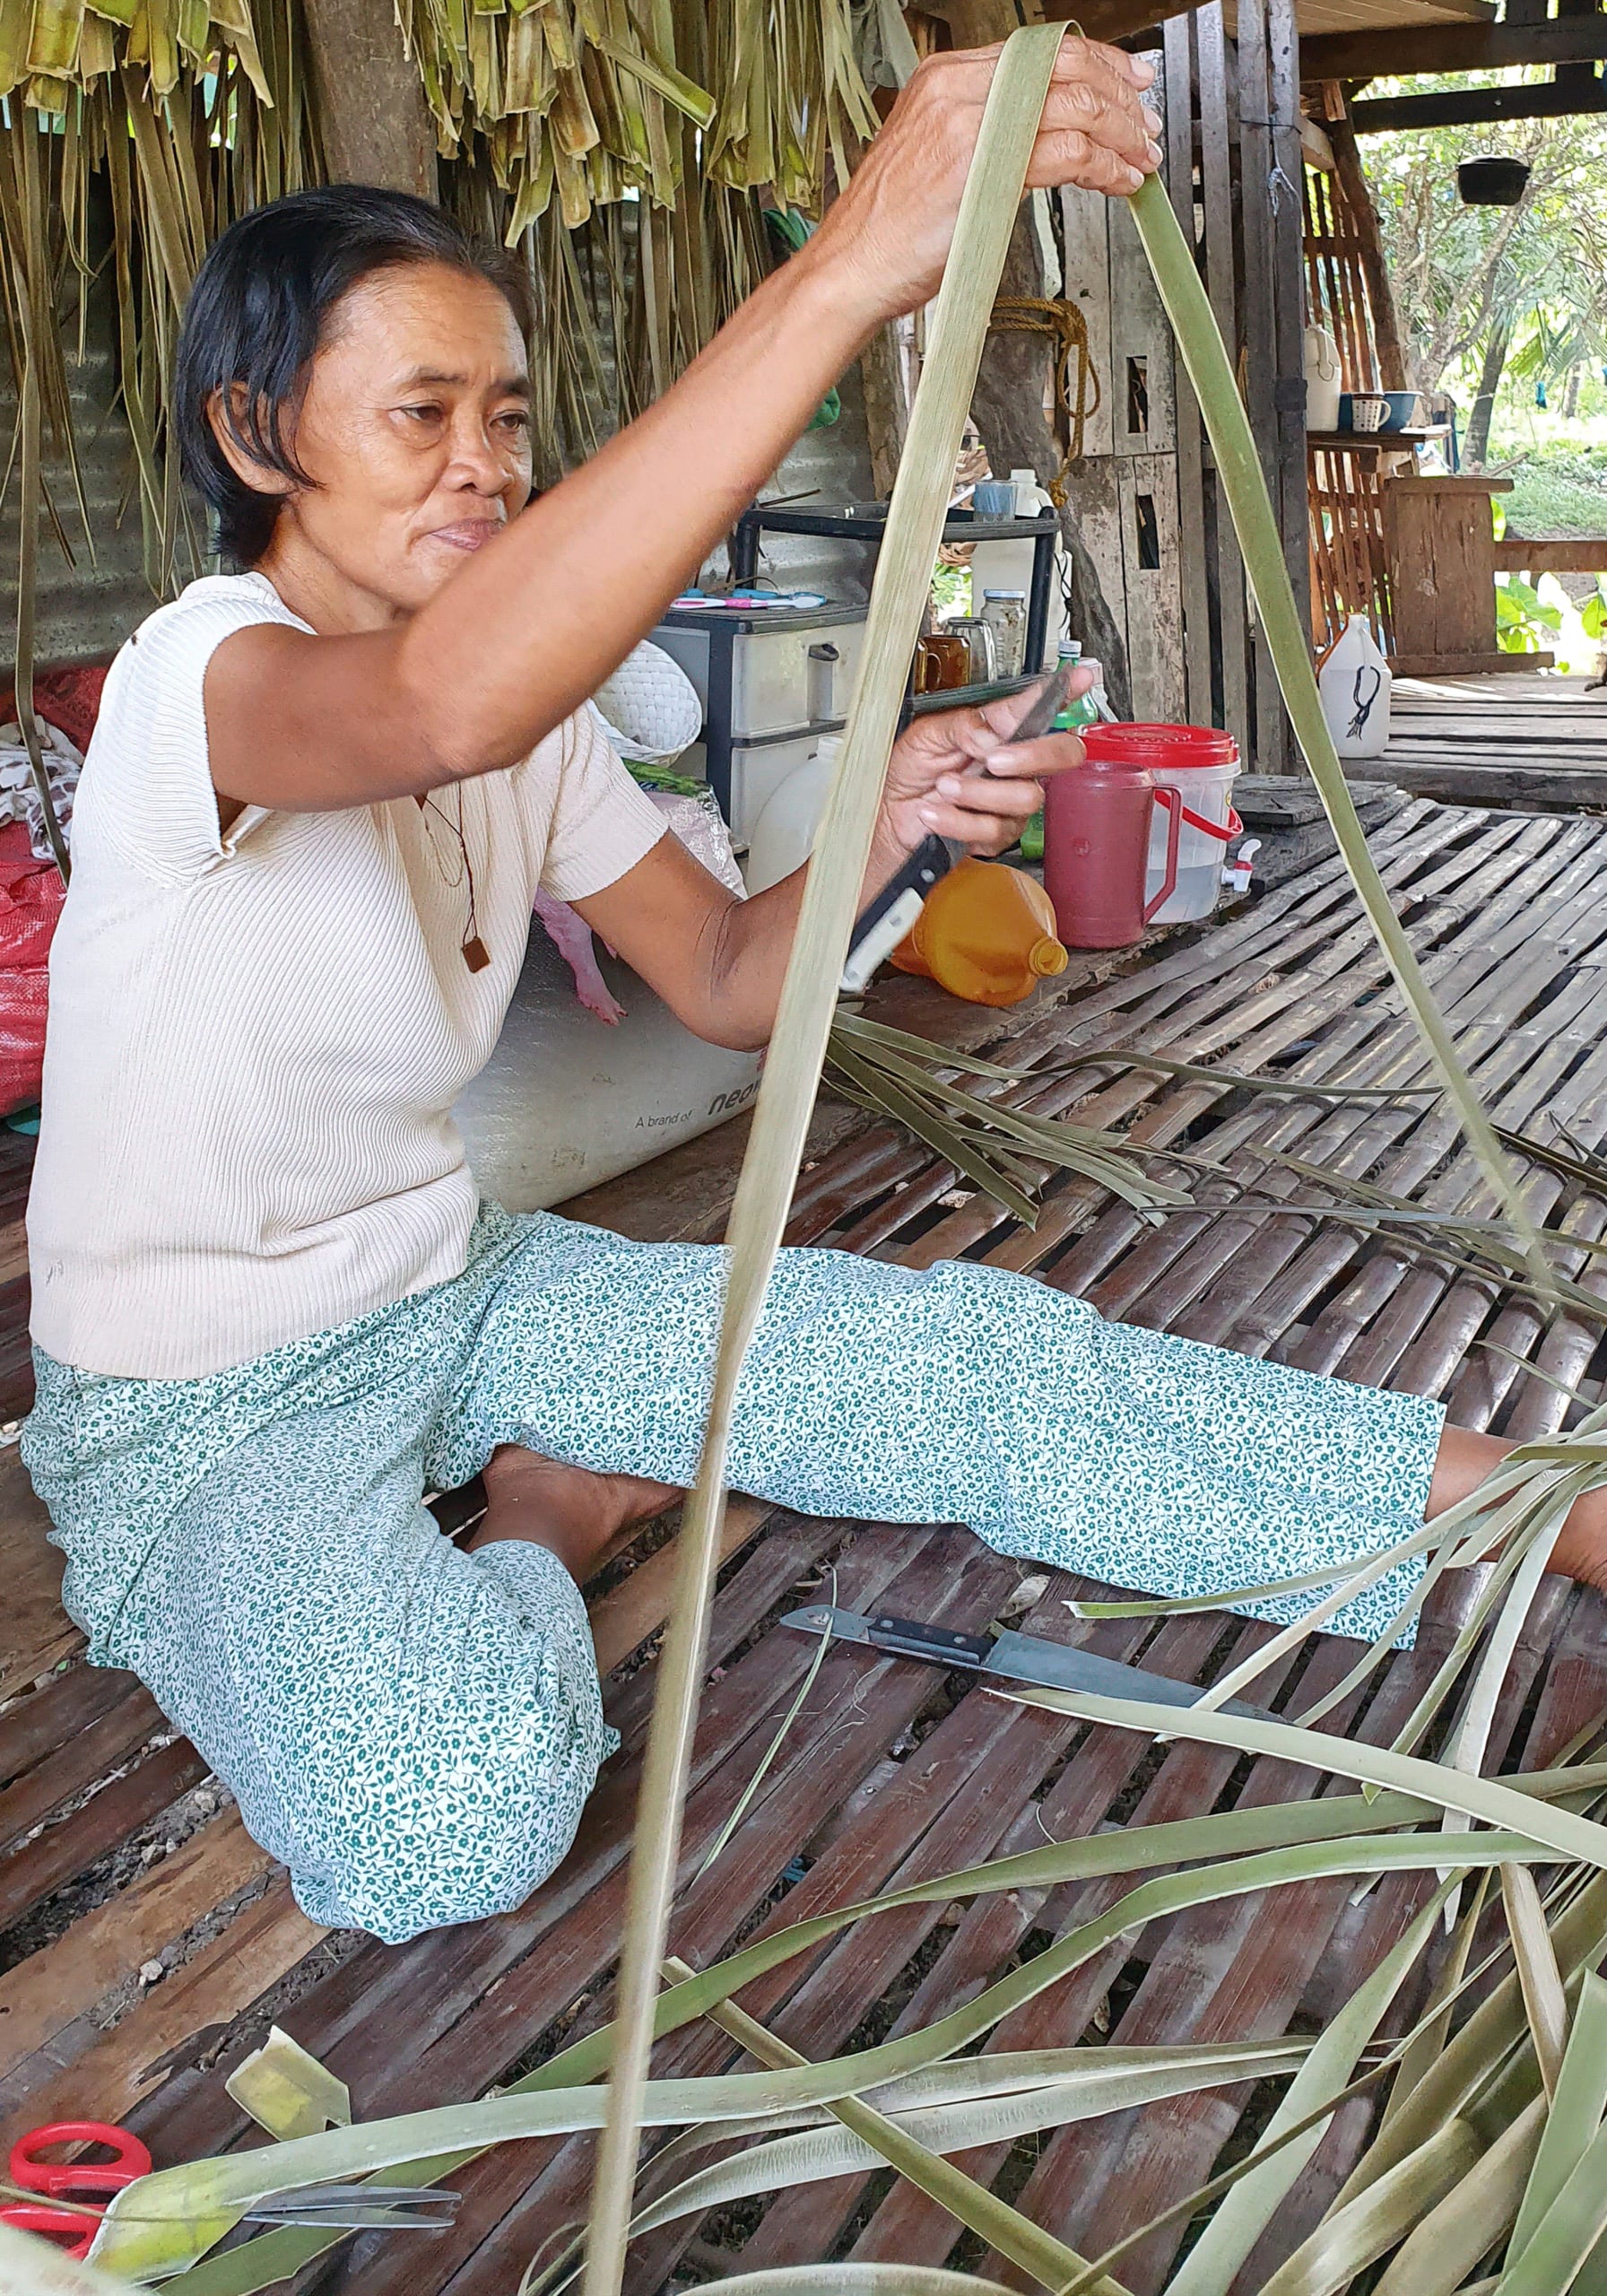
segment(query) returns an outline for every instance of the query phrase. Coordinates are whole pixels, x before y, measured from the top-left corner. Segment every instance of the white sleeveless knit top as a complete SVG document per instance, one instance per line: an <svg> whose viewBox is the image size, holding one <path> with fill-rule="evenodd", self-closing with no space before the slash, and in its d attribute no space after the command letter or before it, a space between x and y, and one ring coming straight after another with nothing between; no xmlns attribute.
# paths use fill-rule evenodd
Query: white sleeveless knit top
<svg viewBox="0 0 1607 2296"><path fill-rule="evenodd" d="M618 762L589 710L569 720L520 764L437 793L427 810L411 797L334 812L296 813L248 808L222 835L208 761L202 682L214 647L241 626L275 621L303 628L261 575L200 579L147 620L113 664L74 809L72 883L53 946L41 1129L28 1217L35 1344L58 1361L90 1372L152 1378L193 1378L241 1362L461 1273L477 1198L450 1108L490 1056L519 974L536 888L571 900L603 889L638 862L663 834L663 818ZM468 901L456 833L458 798L488 966L472 973L463 957Z"/></svg>

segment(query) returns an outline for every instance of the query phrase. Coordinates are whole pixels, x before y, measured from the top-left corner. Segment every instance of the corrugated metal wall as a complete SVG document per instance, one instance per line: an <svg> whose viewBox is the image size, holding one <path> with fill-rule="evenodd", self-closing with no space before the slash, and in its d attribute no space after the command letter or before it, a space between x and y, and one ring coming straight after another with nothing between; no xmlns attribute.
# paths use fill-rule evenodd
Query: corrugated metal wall
<svg viewBox="0 0 1607 2296"><path fill-rule="evenodd" d="M40 668L109 657L156 601L144 575L139 509L132 481L131 441L117 397L108 326L101 325L83 362L70 364L80 470L90 538L65 460L51 456L45 470L49 494L72 557L65 552L48 514L41 517L38 552L36 661ZM13 677L20 518L15 467L0 511L0 676L8 687ZM0 435L13 437L16 410L9 363L0 358ZM91 318L105 321L110 314L97 308Z"/></svg>

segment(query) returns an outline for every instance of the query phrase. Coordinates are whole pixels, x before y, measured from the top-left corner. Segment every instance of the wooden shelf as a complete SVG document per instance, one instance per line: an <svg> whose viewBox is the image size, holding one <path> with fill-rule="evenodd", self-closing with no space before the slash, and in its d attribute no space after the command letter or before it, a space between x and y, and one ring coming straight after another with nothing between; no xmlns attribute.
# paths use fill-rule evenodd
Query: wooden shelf
<svg viewBox="0 0 1607 2296"><path fill-rule="evenodd" d="M1308 450L1325 452L1408 450L1450 437L1451 427L1448 423L1427 428L1368 432L1354 431L1308 431L1306 438Z"/></svg>

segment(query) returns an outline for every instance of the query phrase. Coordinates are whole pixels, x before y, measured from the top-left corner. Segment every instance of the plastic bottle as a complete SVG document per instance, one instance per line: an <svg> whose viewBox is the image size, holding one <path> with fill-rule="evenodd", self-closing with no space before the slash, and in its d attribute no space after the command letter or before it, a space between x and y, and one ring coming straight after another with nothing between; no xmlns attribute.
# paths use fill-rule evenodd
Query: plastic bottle
<svg viewBox="0 0 1607 2296"><path fill-rule="evenodd" d="M1058 667L1083 666L1100 674L1093 686L1072 700L1055 719L1055 731L1077 733L1100 721L1101 712L1095 695L1100 691L1101 666L1094 661L1081 663L1080 644L1071 640L1058 648ZM1044 813L1041 808L1024 827L1020 842L1021 855L1029 862L1042 862L1044 852Z"/></svg>
<svg viewBox="0 0 1607 2296"><path fill-rule="evenodd" d="M1352 614L1319 668L1318 683L1325 713L1340 758L1371 758L1382 754L1389 740L1392 679L1388 665L1365 615Z"/></svg>
<svg viewBox="0 0 1607 2296"><path fill-rule="evenodd" d="M963 1000L995 1007L1014 1005L1029 996L1040 979L1051 978L1066 969L1067 952L1057 937L1053 906L1037 881L1016 868L966 857L935 885L911 932L892 952L890 961L899 970L929 978Z"/></svg>

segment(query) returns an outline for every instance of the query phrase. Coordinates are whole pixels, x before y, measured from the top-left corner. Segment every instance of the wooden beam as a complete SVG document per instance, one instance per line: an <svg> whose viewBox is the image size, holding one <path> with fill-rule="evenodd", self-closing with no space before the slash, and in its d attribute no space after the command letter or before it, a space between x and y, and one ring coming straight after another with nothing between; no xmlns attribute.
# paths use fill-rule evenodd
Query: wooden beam
<svg viewBox="0 0 1607 2296"><path fill-rule="evenodd" d="M1441 23L1312 35L1302 41L1302 76L1307 81L1377 78L1422 74L1447 74L1607 60L1607 18L1592 15L1531 23Z"/></svg>
<svg viewBox="0 0 1607 2296"><path fill-rule="evenodd" d="M1549 118L1607 112L1607 83L1594 74L1581 86L1554 83L1469 90L1359 102L1352 108L1352 123L1357 135L1445 126L1488 124L1504 120Z"/></svg>
<svg viewBox="0 0 1607 2296"><path fill-rule="evenodd" d="M1047 22L1076 22L1089 37L1111 44L1160 27L1175 18L1190 13L1196 0L1086 0L1086 4L1079 4L1079 0L1045 0L1043 17Z"/></svg>
<svg viewBox="0 0 1607 2296"><path fill-rule="evenodd" d="M1388 658L1392 674L1397 677L1444 678L1511 673L1520 662L1524 670L1552 668L1556 657L1550 650L1528 653L1519 657L1496 650L1453 654L1394 654ZM1607 792L1607 774L1597 769L1598 784ZM1386 769L1391 778L1394 778L1394 761L1391 759Z"/></svg>
<svg viewBox="0 0 1607 2296"><path fill-rule="evenodd" d="M1493 545L1496 571L1546 573L1599 573L1607 570L1607 537L1558 537L1525 539L1508 533Z"/></svg>
<svg viewBox="0 0 1607 2296"><path fill-rule="evenodd" d="M359 182L414 194L433 203L439 198L435 134L416 63L405 54L392 0L306 0L304 13L328 178L334 182Z"/></svg>

